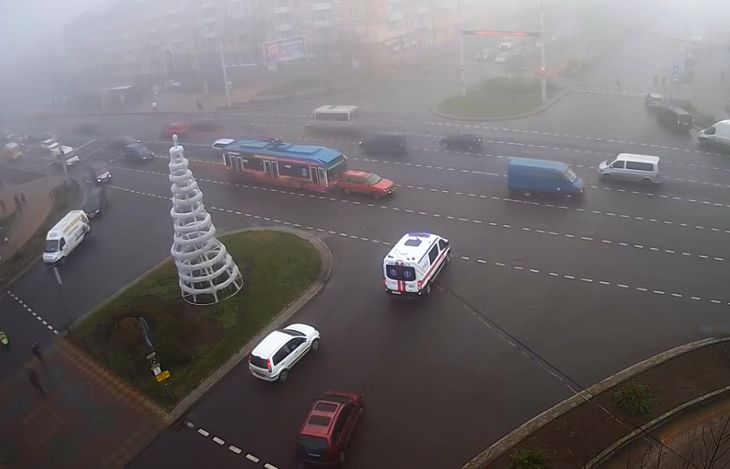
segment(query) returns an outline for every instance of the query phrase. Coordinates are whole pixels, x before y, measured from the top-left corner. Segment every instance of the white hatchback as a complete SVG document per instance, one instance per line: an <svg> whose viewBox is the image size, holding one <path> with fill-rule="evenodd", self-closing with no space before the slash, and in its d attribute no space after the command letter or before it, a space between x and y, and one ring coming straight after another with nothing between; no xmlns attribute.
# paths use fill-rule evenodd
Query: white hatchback
<svg viewBox="0 0 730 469"><path fill-rule="evenodd" d="M309 325L301 324L292 324L283 329L273 331L256 346L249 356L249 369L254 377L267 381L286 381L290 370L305 354L311 350L318 351L320 335L318 331Z"/></svg>

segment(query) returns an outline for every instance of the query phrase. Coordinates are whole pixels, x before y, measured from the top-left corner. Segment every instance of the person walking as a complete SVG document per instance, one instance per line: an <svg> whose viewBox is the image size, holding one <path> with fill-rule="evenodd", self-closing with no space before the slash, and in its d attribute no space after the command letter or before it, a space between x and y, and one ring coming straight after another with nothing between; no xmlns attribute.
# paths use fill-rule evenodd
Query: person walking
<svg viewBox="0 0 730 469"><path fill-rule="evenodd" d="M27 205L27 200L25 195L22 191L20 194L20 200L22 205Z"/></svg>
<svg viewBox="0 0 730 469"><path fill-rule="evenodd" d="M202 111L203 110L203 106L200 100L201 99L196 99L196 103L198 111Z"/></svg>
<svg viewBox="0 0 730 469"><path fill-rule="evenodd" d="M36 357L44 368L46 367L46 363L44 359L43 355L40 349L40 346L36 343L34 343L31 348L32 352Z"/></svg>
<svg viewBox="0 0 730 469"><path fill-rule="evenodd" d="M40 379L37 372L29 367L27 371L29 381L41 394L45 398L46 394L40 382Z"/></svg>
<svg viewBox="0 0 730 469"><path fill-rule="evenodd" d="M18 194L14 194L14 200L16 207L16 211L21 212L22 212L22 205L19 198Z"/></svg>
<svg viewBox="0 0 730 469"><path fill-rule="evenodd" d="M0 211L4 216L6 213L6 208L4 200L0 200Z"/></svg>
<svg viewBox="0 0 730 469"><path fill-rule="evenodd" d="M157 112L158 105L156 101L153 101L152 106L154 112Z"/></svg>

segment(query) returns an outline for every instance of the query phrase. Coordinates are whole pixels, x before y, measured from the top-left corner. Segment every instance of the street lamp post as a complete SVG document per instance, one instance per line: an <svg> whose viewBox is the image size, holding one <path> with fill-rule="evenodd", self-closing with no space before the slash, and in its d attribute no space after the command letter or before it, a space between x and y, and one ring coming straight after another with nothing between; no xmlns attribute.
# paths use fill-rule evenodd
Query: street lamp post
<svg viewBox="0 0 730 469"><path fill-rule="evenodd" d="M63 283L62 278L57 266L53 265L53 270L61 303L62 303L67 320L65 327L67 334L70 334L71 330L71 325L72 321L70 311L63 292Z"/></svg>
<svg viewBox="0 0 730 469"><path fill-rule="evenodd" d="M460 32L459 37L460 64L461 88L461 92L462 96L466 96L466 91L465 76L466 72L465 68L464 49L463 39L464 35L463 32Z"/></svg>
<svg viewBox="0 0 730 469"><path fill-rule="evenodd" d="M540 0L540 26L541 48L541 73L542 77L541 84L541 91L542 103L545 104L547 99L546 92L546 79L547 75L546 60L545 46L546 40L545 34L544 15L544 0Z"/></svg>
<svg viewBox="0 0 730 469"><path fill-rule="evenodd" d="M224 88L227 102L227 107L231 109L231 100L227 74L224 58L223 48L222 41L219 41L220 59L221 63Z"/></svg>

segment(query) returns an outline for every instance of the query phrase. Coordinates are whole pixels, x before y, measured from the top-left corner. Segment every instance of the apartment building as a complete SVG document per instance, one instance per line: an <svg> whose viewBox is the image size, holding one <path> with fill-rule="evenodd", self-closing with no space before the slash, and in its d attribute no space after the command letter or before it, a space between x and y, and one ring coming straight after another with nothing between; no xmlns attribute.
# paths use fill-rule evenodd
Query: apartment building
<svg viewBox="0 0 730 469"><path fill-rule="evenodd" d="M308 55L312 60L344 61L387 65L409 55L426 51L432 46L453 36L459 0L109 0L105 7L77 17L65 30L66 45L77 68L109 76L164 75L182 70L203 69L219 63L221 47L228 65L264 64L262 44L268 41L304 35Z"/></svg>

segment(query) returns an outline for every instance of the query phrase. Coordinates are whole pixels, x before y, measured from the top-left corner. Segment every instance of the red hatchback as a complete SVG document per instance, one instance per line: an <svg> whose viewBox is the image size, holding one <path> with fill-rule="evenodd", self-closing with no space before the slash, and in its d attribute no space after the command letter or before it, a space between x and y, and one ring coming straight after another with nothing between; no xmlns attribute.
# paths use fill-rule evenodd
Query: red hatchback
<svg viewBox="0 0 730 469"><path fill-rule="evenodd" d="M338 184L341 190L345 193L360 193L372 196L376 198L382 197L390 195L396 190L397 186L393 181L383 178L376 174L364 171L348 170L342 173Z"/></svg>
<svg viewBox="0 0 730 469"><path fill-rule="evenodd" d="M298 450L303 459L307 463L319 465L342 464L345 459L345 452L354 429L364 411L364 394L357 394L329 391L324 396L314 401L310 411L300 431Z"/></svg>
<svg viewBox="0 0 730 469"><path fill-rule="evenodd" d="M175 122L177 123L172 123L166 126L161 133L162 138L172 138L173 135L178 135L179 138L189 133L191 129L190 124L181 122Z"/></svg>

